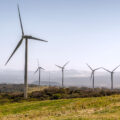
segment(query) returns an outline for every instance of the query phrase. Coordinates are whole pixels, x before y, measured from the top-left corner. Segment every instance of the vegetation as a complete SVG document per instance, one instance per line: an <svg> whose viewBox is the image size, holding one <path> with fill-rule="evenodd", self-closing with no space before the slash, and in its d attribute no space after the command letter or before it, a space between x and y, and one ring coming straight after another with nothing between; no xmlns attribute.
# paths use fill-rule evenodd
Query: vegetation
<svg viewBox="0 0 120 120"><path fill-rule="evenodd" d="M108 89L101 89L97 88L93 91L92 89L88 88L77 88L75 87L67 88L49 87L51 88L45 87L41 87L41 88L34 86L30 86L29 91L29 98L26 100L23 99L23 93L19 91L20 92L8 92L0 93L0 120L119 120L120 118L120 90L116 90L118 89L112 91Z"/></svg>
<svg viewBox="0 0 120 120"><path fill-rule="evenodd" d="M24 85L22 84L0 84L0 93L8 93L19 92L23 92L24 88ZM30 89L31 92L31 89L35 88L38 88L37 85L29 85ZM43 87L42 86L42 88L43 88ZM36 89L36 90L37 90L38 89Z"/></svg>
<svg viewBox="0 0 120 120"><path fill-rule="evenodd" d="M9 103L1 105L0 106L0 116L1 120L43 120L119 120L120 118L120 95L114 95L110 96L100 97L82 98L65 99L55 100L38 101L34 101L28 102L30 101L25 101L21 103Z"/></svg>
<svg viewBox="0 0 120 120"><path fill-rule="evenodd" d="M118 94L120 94L120 90L112 90L112 91L108 89L101 89L97 88L93 91L92 89L88 88L78 88L74 87L68 88L49 87L36 87L36 88L33 86L29 88L29 98L26 100L30 101L37 100L35 101L42 100L47 100L64 99L78 98L93 97L97 97L108 96ZM3 104L13 102L18 102L25 101L23 97L23 92L10 92L12 93L5 92L7 93L3 92L5 93L0 93L0 104Z"/></svg>

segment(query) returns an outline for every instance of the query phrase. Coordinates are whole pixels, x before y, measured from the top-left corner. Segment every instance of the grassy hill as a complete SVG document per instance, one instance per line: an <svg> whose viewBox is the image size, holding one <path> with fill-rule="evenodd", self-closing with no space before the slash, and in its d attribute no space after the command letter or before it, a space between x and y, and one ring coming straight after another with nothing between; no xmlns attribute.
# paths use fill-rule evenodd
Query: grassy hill
<svg viewBox="0 0 120 120"><path fill-rule="evenodd" d="M8 103L0 105L0 119L3 120L119 120L120 118L120 95L113 95L111 96L98 97L84 98L78 98L66 99L54 100L39 101L34 101L28 102L30 101L24 101L13 103Z"/></svg>

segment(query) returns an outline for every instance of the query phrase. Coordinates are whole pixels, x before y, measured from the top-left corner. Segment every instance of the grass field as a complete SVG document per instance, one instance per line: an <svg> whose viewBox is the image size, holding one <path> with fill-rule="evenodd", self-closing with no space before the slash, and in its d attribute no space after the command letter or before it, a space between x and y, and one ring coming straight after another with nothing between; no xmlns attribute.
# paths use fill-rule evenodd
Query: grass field
<svg viewBox="0 0 120 120"><path fill-rule="evenodd" d="M0 105L0 119L3 120L120 120L120 95L111 95L113 96L100 97L82 98L66 99L54 100L38 101L34 101L30 102L26 101L19 103L11 103Z"/></svg>
<svg viewBox="0 0 120 120"><path fill-rule="evenodd" d="M28 87L28 93L31 93L35 91L41 91L47 88L50 88L48 86L44 86L40 87L38 86L34 86L36 87Z"/></svg>

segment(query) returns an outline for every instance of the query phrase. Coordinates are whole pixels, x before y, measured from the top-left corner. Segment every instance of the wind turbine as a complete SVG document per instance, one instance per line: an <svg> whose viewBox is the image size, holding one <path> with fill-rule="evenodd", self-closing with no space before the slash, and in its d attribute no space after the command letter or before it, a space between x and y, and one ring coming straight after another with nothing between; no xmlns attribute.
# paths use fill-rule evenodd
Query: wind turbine
<svg viewBox="0 0 120 120"><path fill-rule="evenodd" d="M92 70L90 79L92 79L93 85L93 91L94 89L94 84L95 76L94 78L95 71L101 69L101 67L94 69L93 70L91 66L87 64L87 66L90 68L91 72Z"/></svg>
<svg viewBox="0 0 120 120"><path fill-rule="evenodd" d="M27 99L27 95L28 83L27 84L28 76L28 41L29 39L36 40L44 42L49 42L32 36L26 35L24 33L22 22L20 12L19 5L16 7L18 7L18 11L20 23L22 34L21 39L18 43L11 55L7 61L5 65L7 65L7 64L17 50L21 45L24 39L25 39L25 62L24 77L24 98Z"/></svg>
<svg viewBox="0 0 120 120"><path fill-rule="evenodd" d="M111 74L111 90L113 90L113 75L115 71L119 66L120 68L120 65L118 66L111 71L107 69L102 67L103 69Z"/></svg>
<svg viewBox="0 0 120 120"><path fill-rule="evenodd" d="M62 87L64 87L64 71L66 66L69 62L68 60L67 64L66 62L63 66L55 65L62 70Z"/></svg>
<svg viewBox="0 0 120 120"><path fill-rule="evenodd" d="M36 71L35 72L35 73L39 72L39 87L41 84L40 85L41 82L41 70L45 70L45 69L39 66L39 60L38 63L38 67Z"/></svg>

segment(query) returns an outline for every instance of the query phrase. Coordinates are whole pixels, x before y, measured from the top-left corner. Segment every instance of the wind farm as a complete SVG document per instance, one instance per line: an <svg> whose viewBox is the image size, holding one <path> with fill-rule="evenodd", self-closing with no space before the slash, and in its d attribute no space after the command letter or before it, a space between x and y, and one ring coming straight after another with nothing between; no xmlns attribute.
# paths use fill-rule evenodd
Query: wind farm
<svg viewBox="0 0 120 120"><path fill-rule="evenodd" d="M0 120L73 120L120 120L120 100L120 54L119 56L120 46L119 34L120 28L119 21L120 17L119 13L120 9L120 1L109 1L105 0L97 1L91 0L81 1L77 0L65 1L31 1L7 1L0 1L0 27L1 25L0 34L0 38L1 42L0 47L0 52L1 56L0 61Z"/></svg>

